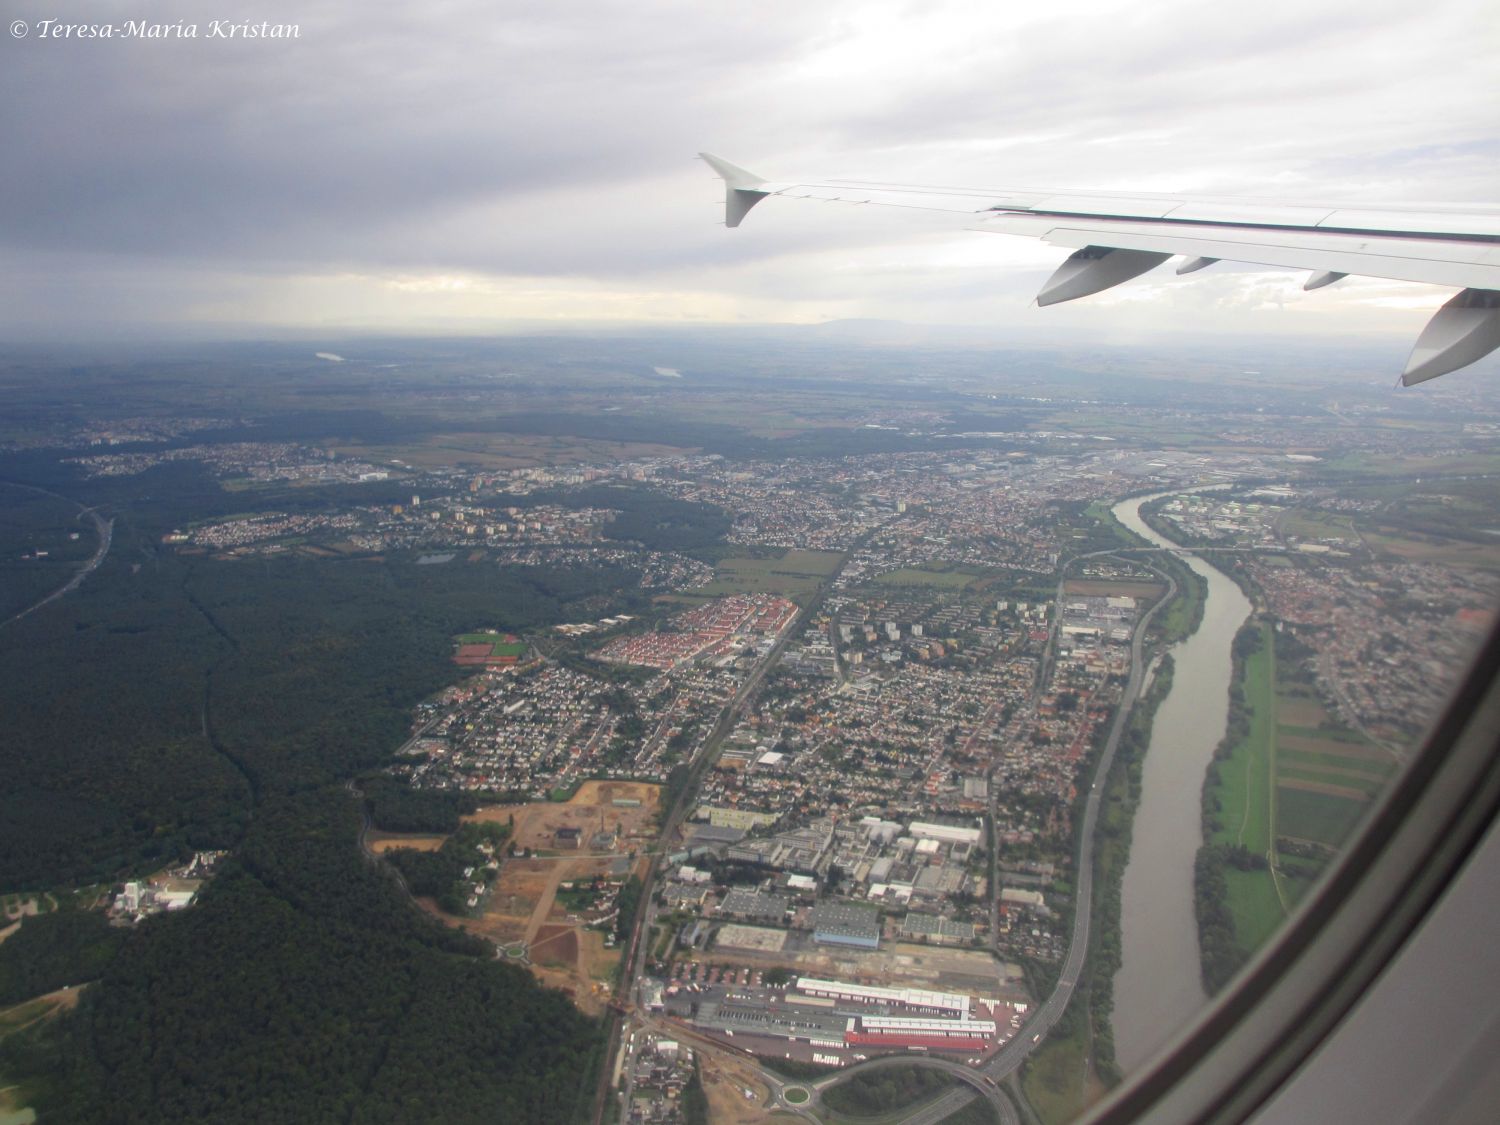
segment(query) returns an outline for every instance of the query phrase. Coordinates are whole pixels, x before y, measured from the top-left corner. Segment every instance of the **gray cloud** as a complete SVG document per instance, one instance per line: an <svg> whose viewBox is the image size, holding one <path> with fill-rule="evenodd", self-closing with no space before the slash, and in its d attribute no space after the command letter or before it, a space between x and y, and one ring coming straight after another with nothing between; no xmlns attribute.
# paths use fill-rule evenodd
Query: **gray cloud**
<svg viewBox="0 0 1500 1125"><path fill-rule="evenodd" d="M840 275L799 276L861 252L922 265L924 221L829 214L788 204L731 235L715 226L717 187L690 154L705 146L771 175L826 174L932 182L1196 188L1281 194L1450 198L1493 193L1497 141L1486 81L1494 74L1481 37L1465 33L1488 17L1479 3L1262 5L1231 20L1205 4L1062 3L1034 16L977 4L706 5L675 0L486 3L465 0L394 10L330 1L216 13L232 19L297 21L302 35L292 42L3 40L0 52L0 321L172 319L206 298L222 313L237 300L309 277L374 279L424 273L483 275L618 293L711 289L731 305L738 293L762 315L779 299L822 299ZM86 0L69 8L70 21L209 21L207 2L156 4L149 15L121 4ZM899 309L901 275L876 270L850 290L886 309ZM41 1L12 0L11 18L47 19ZM955 302L972 272L927 284ZM997 268L1030 268L1031 257L997 247Z"/></svg>

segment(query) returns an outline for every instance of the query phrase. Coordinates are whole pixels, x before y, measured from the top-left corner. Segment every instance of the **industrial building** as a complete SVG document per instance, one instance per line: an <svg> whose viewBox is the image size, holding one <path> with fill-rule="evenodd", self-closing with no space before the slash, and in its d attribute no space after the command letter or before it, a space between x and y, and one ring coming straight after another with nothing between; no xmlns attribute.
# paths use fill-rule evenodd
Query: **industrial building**
<svg viewBox="0 0 1500 1125"><path fill-rule="evenodd" d="M913 821L908 830L910 835L919 839L928 839L951 843L979 844L983 833L979 827L968 827L939 823Z"/></svg>
<svg viewBox="0 0 1500 1125"><path fill-rule="evenodd" d="M841 981L802 977L788 990L715 986L682 992L670 987L665 1002L667 1014L687 1019L702 1030L734 1038L748 1036L803 1043L827 1051L871 1047L888 1050L915 1049L972 1053L987 1051L1007 1038L989 1011L976 1011L973 1000L968 996L923 990L869 987ZM842 1057L833 1054L828 1061L838 1063ZM766 1050L751 1042L749 1050Z"/></svg>
<svg viewBox="0 0 1500 1125"><path fill-rule="evenodd" d="M930 1014L968 1020L973 1009L972 999L966 995L918 989L895 989L861 985L842 981L805 977L796 980L795 989L810 996L858 1004L890 1006L907 1009L916 1014Z"/></svg>
<svg viewBox="0 0 1500 1125"><path fill-rule="evenodd" d="M849 1045L865 1045L885 1047L918 1047L941 1050L983 1051L990 1046L996 1035L997 1025L992 1021L968 1020L932 1020L871 1016L860 1016L857 1027L853 1019L845 1032L845 1042Z"/></svg>
<svg viewBox="0 0 1500 1125"><path fill-rule="evenodd" d="M878 949L880 935L879 912L874 908L858 904L841 902L822 902L812 909L812 922L815 941L821 944L836 944L868 949Z"/></svg>
<svg viewBox="0 0 1500 1125"><path fill-rule="evenodd" d="M755 922L782 923L790 902L784 897L736 887L726 895L719 908L719 914Z"/></svg>
<svg viewBox="0 0 1500 1125"><path fill-rule="evenodd" d="M917 939L940 943L957 943L973 940L976 934L976 927L971 923L958 922L939 916L911 912L906 915L901 928L901 936L906 939Z"/></svg>

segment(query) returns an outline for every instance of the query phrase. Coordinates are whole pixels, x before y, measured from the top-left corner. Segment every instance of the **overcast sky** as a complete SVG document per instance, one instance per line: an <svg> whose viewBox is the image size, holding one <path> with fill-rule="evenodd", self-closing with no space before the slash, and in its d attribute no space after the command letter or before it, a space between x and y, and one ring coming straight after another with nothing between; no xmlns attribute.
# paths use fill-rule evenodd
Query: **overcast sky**
<svg viewBox="0 0 1500 1125"><path fill-rule="evenodd" d="M205 325L480 331L512 321L811 322L852 316L1137 335L1189 326L1266 333L1401 334L1408 344L1447 290L1357 280L1305 295L1298 276L1217 268L1187 279L1160 272L1087 301L1040 310L1030 300L1062 253L1030 240L964 232L956 217L783 200L765 201L737 231L722 228L722 188L693 154L706 148L773 180L825 176L944 184L1181 190L1326 200L1500 200L1499 25L1490 0L1211 3L1179 0L1004 3L639 0L447 0L398 6L355 2L5 0L0 56L0 330L15 336ZM36 25L45 18L70 23L196 23L198 39L47 39ZM213 20L296 24L297 38L236 40L209 37Z"/></svg>

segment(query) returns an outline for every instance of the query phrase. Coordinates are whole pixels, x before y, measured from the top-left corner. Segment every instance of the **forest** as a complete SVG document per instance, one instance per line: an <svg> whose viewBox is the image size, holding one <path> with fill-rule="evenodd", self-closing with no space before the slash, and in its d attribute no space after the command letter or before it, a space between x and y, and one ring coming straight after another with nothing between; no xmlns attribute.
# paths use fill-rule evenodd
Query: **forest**
<svg viewBox="0 0 1500 1125"><path fill-rule="evenodd" d="M261 798L328 784L382 763L409 732L410 707L452 679L451 636L479 622L519 630L636 605L636 573L620 567L419 567L408 561L274 559L228 562L176 555L158 547L162 527L130 509L118 517L112 553L76 592L0 632L0 711L7 715L0 751L0 891L35 889L67 881L108 880L206 848L232 847ZM377 804L379 815L398 816L388 796Z"/></svg>
<svg viewBox="0 0 1500 1125"><path fill-rule="evenodd" d="M122 879L212 847L236 852L190 910L150 919L133 930L108 928L101 915L63 912L30 920L0 948L0 997L23 997L90 980L75 1011L3 1040L0 1069L47 1122L456 1121L564 1122L587 1117L603 1029L520 969L494 961L487 944L429 921L413 908L390 869L365 860L357 845L362 804L344 783L382 764L409 734L411 707L452 680L451 635L480 623L520 630L632 603L636 577L622 568L418 567L410 561L272 559L232 562L182 556L161 548L161 536L189 516L232 504L202 472L180 464L121 485L109 478L88 482L79 499L109 503L117 524L110 556L74 593L0 631L0 777L0 883L8 892ZM366 794L374 821L393 829L445 830L463 809L457 802L402 795L376 781ZM337 489L303 489L297 505L328 505Z"/></svg>
<svg viewBox="0 0 1500 1125"><path fill-rule="evenodd" d="M68 907L23 919L19 929L0 944L0 1009L61 988L97 979L112 961L126 935L124 930L110 926L102 913Z"/></svg>
<svg viewBox="0 0 1500 1125"><path fill-rule="evenodd" d="M412 848L396 848L386 852L383 858L399 872L413 895L433 898L444 912L454 916L464 916L469 892L463 874L465 868L481 868L490 861L479 846L488 842L494 855L498 855L511 830L509 826L490 822L474 822L462 826L435 851L424 851Z"/></svg>
<svg viewBox="0 0 1500 1125"><path fill-rule="evenodd" d="M410 908L395 881L380 865L364 860L353 843L359 824L358 804L337 785L267 802L258 811L243 847L191 910L151 919L129 934L73 1014L0 1043L0 1068L29 1094L44 1120L63 1122L478 1121L565 1122L586 1117L603 1040L599 1025L579 1014L560 993L538 987L523 970L494 960L480 940L439 925Z"/></svg>
<svg viewBox="0 0 1500 1125"><path fill-rule="evenodd" d="M381 831L400 833L452 833L458 829L461 814L474 812L478 805L478 799L471 794L432 790L415 789L384 774L377 774L360 780L360 789L366 799L373 827Z"/></svg>

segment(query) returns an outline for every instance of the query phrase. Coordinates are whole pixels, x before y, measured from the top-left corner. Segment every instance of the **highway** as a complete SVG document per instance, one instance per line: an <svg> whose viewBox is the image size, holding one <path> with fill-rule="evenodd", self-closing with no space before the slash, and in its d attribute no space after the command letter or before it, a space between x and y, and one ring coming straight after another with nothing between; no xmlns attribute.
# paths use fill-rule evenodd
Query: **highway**
<svg viewBox="0 0 1500 1125"><path fill-rule="evenodd" d="M814 1099L808 1106L817 1104L826 1089L844 1080L855 1070L862 1073L877 1069L915 1064L944 1071L959 1079L963 1083L936 1100L919 1107L912 1115L903 1119L902 1125L934 1125L972 1100L976 1095L990 1099L1002 1125L1020 1125L1018 1114L1010 1099L997 1087L984 1081L982 1068L976 1068L935 1055L898 1054L883 1056L815 1081L803 1083L783 1083L783 1088L788 1085L800 1085L814 1093ZM772 1088L779 1105L788 1105L780 1096L782 1090ZM800 1107L787 1106L794 1110Z"/></svg>
<svg viewBox="0 0 1500 1125"><path fill-rule="evenodd" d="M95 553L73 576L68 582L42 599L0 623L0 628L20 620L40 608L78 588L88 575L100 565L108 553L112 542L113 519L103 520L93 508L89 508L67 497L28 485L12 484L11 486L41 493L76 505L79 509L79 516L88 515L95 527L98 543Z"/></svg>

